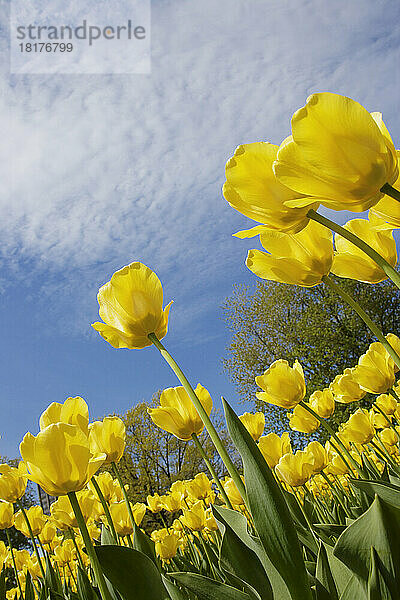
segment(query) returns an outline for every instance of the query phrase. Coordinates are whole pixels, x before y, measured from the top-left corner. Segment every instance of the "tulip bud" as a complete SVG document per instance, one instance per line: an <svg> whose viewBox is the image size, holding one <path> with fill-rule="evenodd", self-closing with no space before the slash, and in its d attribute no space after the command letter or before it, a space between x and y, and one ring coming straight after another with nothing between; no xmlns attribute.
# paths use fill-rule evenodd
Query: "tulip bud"
<svg viewBox="0 0 400 600"><path fill-rule="evenodd" d="M330 230L316 222L312 221L298 233L294 234L281 233L270 230L263 230L260 234L260 240L261 244L269 254L259 250L250 250L245 264L254 274L263 279L290 284L294 284L304 287L312 287L321 283L323 277L330 272L333 259L333 237Z"/></svg>
<svg viewBox="0 0 400 600"><path fill-rule="evenodd" d="M56 423L48 426L38 433L36 437L29 433L25 435L20 445L20 452L27 465L30 479L41 486L50 495L58 496L66 494L71 491L77 491L82 489L103 463L105 458L104 454L93 455L90 451L88 439L78 426L64 423Z"/></svg>
<svg viewBox="0 0 400 600"><path fill-rule="evenodd" d="M188 394L182 385L177 387L165 389L161 394L160 399L160 407L154 408L149 408L148 412L153 422L162 429L173 434L179 439L186 441L190 440L193 434L199 435L203 431L204 425L195 408ZM195 390L196 395L206 411L209 416L212 409L212 400L208 391L202 385L198 384Z"/></svg>
<svg viewBox="0 0 400 600"><path fill-rule="evenodd" d="M260 438L258 446L266 461L269 467L273 469L284 454L291 452L291 446L289 432L284 432L280 438L276 433L272 432Z"/></svg>
<svg viewBox="0 0 400 600"><path fill-rule="evenodd" d="M264 430L265 426L265 416L263 412L251 413L247 412L242 415L239 418L250 434L252 436L253 440L258 441Z"/></svg>
<svg viewBox="0 0 400 600"><path fill-rule="evenodd" d="M361 212L375 205L385 194L380 190L385 183L393 184L398 176L397 155L392 141L379 113L370 114L362 105L347 97L331 93L315 93L308 97L306 105L294 114L292 120L292 135L281 144L273 168L276 176L280 182L296 191L319 199L323 205L336 210L350 210L356 212ZM289 201L286 206L295 207L304 205L302 199Z"/></svg>
<svg viewBox="0 0 400 600"><path fill-rule="evenodd" d="M110 281L101 287L97 296L99 304L99 314L105 323L97 322L91 326L107 341L115 348L141 349L152 344L148 337L149 333L155 333L158 339L162 339L167 333L169 311L171 303L163 310L163 292L161 283L156 274L150 269L140 262L134 262L114 273Z"/></svg>
<svg viewBox="0 0 400 600"><path fill-rule="evenodd" d="M126 430L123 422L119 417L113 416L103 418L103 421L96 421L90 424L89 429L89 446L92 454L105 454L106 458L104 464L108 464L112 462L118 463L123 454L125 446L125 440Z"/></svg>
<svg viewBox="0 0 400 600"><path fill-rule="evenodd" d="M306 391L303 369L297 360L291 368L286 360L279 359L273 362L263 375L255 378L256 384L264 390L255 394L258 399L287 409L293 408L304 398Z"/></svg>

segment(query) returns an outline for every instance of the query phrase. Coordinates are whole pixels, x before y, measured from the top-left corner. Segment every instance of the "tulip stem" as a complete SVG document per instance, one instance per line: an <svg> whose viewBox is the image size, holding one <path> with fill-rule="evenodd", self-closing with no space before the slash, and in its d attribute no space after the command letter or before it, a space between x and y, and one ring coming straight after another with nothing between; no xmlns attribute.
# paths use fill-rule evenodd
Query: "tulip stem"
<svg viewBox="0 0 400 600"><path fill-rule="evenodd" d="M353 468L358 472L361 477L364 477L364 473L357 464L344 444L337 435L331 426L321 417L302 400L299 404L320 422L320 423L329 433L333 438L337 444L341 447L343 453L345 454Z"/></svg>
<svg viewBox="0 0 400 600"><path fill-rule="evenodd" d="M400 290L400 275L383 257L364 241L354 234L328 218L318 213L312 209L310 209L307 214L309 218L325 226L354 244L369 256L385 273L393 282Z"/></svg>
<svg viewBox="0 0 400 600"><path fill-rule="evenodd" d="M322 281L342 298L360 317L375 336L382 344L399 369L400 369L400 357L385 337L379 328L372 320L356 300L338 285L331 277L323 276Z"/></svg>
<svg viewBox="0 0 400 600"><path fill-rule="evenodd" d="M36 542L29 519L23 506L20 500L16 500L16 503L20 510L23 515L26 524L31 538L34 549L38 562L43 579L44 582L45 578L45 573L41 559Z"/></svg>
<svg viewBox="0 0 400 600"><path fill-rule="evenodd" d="M91 479L91 482L102 505L108 524L110 528L116 544L119 544L119 540L115 528L109 508L99 485L94 475Z"/></svg>
<svg viewBox="0 0 400 600"><path fill-rule="evenodd" d="M6 528L6 534L9 547L12 559L14 570L15 575L19 590L21 599L25 598L24 597L22 590L20 581L18 575L18 571L16 565L13 546L12 545L10 536L8 528Z"/></svg>
<svg viewBox="0 0 400 600"><path fill-rule="evenodd" d="M400 201L400 191L394 188L389 184L385 183L380 190L380 191L398 201Z"/></svg>
<svg viewBox="0 0 400 600"><path fill-rule="evenodd" d="M240 476L238 471L230 457L219 436L210 418L182 370L154 333L150 333L148 337L152 343L156 346L162 356L166 361L174 372L188 394L207 430L213 443L223 462L230 476L233 480L242 498L246 501L247 496L244 484Z"/></svg>
<svg viewBox="0 0 400 600"><path fill-rule="evenodd" d="M111 466L121 488L127 508L129 515L133 531L135 531L135 526L136 524L132 510L131 504L128 497L126 490L123 484L121 476L117 466L115 462L111 462Z"/></svg>
<svg viewBox="0 0 400 600"><path fill-rule="evenodd" d="M112 600L98 559L93 546L82 512L75 492L68 492L68 497L81 533L85 545L86 551L89 557L95 576L96 581L102 598L104 600Z"/></svg>
<svg viewBox="0 0 400 600"><path fill-rule="evenodd" d="M85 568L81 554L78 546L76 541L75 534L73 528L70 528L69 531L72 540L77 554L78 561L83 571Z"/></svg>
<svg viewBox="0 0 400 600"><path fill-rule="evenodd" d="M223 487L213 466L207 456L203 447L200 442L196 433L192 433L192 439L196 447L203 459L222 497L224 501L228 508L233 509L233 507Z"/></svg>

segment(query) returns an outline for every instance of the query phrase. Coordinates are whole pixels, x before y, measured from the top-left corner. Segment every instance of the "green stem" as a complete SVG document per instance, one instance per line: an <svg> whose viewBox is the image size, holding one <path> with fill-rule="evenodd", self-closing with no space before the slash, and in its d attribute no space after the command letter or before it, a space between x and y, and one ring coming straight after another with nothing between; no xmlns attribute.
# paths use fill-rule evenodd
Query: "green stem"
<svg viewBox="0 0 400 600"><path fill-rule="evenodd" d="M162 356L166 361L174 372L188 394L207 430L213 443L223 462L230 476L233 480L242 497L246 502L247 496L244 484L240 476L238 471L230 457L219 436L209 416L194 391L188 380L179 366L154 333L150 333L148 337L152 343L156 346Z"/></svg>
<svg viewBox="0 0 400 600"><path fill-rule="evenodd" d="M343 299L360 317L375 336L382 344L400 370L400 358L383 334L379 328L366 313L356 300L335 282L331 277L323 276L322 281Z"/></svg>
<svg viewBox="0 0 400 600"><path fill-rule="evenodd" d="M99 485L97 481L95 476L91 477L91 482L96 491L98 497L102 505L107 521L113 536L116 544L119 544L119 540L115 528L109 508Z"/></svg>
<svg viewBox="0 0 400 600"><path fill-rule="evenodd" d="M385 183L380 190L382 192L396 200L400 201L400 191L394 188L389 184Z"/></svg>
<svg viewBox="0 0 400 600"><path fill-rule="evenodd" d="M377 252L370 246L353 233L347 230L333 221L311 209L308 211L307 216L311 219L323 225L350 241L368 255L385 273L400 290L400 274Z"/></svg>
<svg viewBox="0 0 400 600"><path fill-rule="evenodd" d="M114 473L122 490L124 498L127 508L131 523L133 531L135 531L135 528L136 524L129 499L125 488L123 484L122 479L116 464L115 462L112 462L111 465Z"/></svg>
<svg viewBox="0 0 400 600"><path fill-rule="evenodd" d="M98 559L93 546L82 512L75 492L70 492L67 494L70 501L71 506L73 510L85 545L86 551L89 557L95 576L96 581L102 598L104 600L112 600Z"/></svg>
<svg viewBox="0 0 400 600"><path fill-rule="evenodd" d="M82 570L85 570L85 568L81 554L78 546L76 541L74 529L70 528L69 531L72 540L77 554L78 561Z"/></svg>
<svg viewBox="0 0 400 600"><path fill-rule="evenodd" d="M14 570L15 575L20 593L20 596L22 600L24 597L18 575L18 573L15 560L14 551L11 541L11 540L8 528L6 529L6 533L8 544L9 546L12 559Z"/></svg>
<svg viewBox="0 0 400 600"><path fill-rule="evenodd" d="M223 487L213 466L207 456L202 445L201 444L196 433L193 433L191 437L196 447L203 459L222 497L224 501L228 508L233 509L233 507Z"/></svg>
<svg viewBox="0 0 400 600"><path fill-rule="evenodd" d="M364 478L364 474L363 470L359 467L343 443L329 424L313 410L302 400L299 404L321 423L321 425L328 431L335 441L341 448L343 453L345 454L353 468L357 471L362 478Z"/></svg>
<svg viewBox="0 0 400 600"><path fill-rule="evenodd" d="M43 579L44 582L45 578L45 573L41 559L33 533L28 517L24 508L20 500L16 500L16 503L20 510L23 515L26 524L31 538L34 549L38 562Z"/></svg>

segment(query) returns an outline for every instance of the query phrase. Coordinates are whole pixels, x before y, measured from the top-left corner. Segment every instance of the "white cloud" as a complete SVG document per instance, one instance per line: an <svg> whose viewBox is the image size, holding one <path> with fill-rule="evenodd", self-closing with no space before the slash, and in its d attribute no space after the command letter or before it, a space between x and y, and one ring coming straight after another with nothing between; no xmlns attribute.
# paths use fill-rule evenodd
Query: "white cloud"
<svg viewBox="0 0 400 600"><path fill-rule="evenodd" d="M262 139L278 142L288 133L290 116L312 90L340 91L362 101L370 110L382 109L396 140L400 135L396 73L399 62L399 9L392 2L303 0L299 1L240 2L205 0L201 3L168 1L152 3L152 76L5 76L0 115L3 142L0 157L0 229L3 263L13 268L15 276L27 276L24 260L33 266L32 277L45 274L45 298L62 309L64 296L73 294L77 307L73 317L80 329L93 315L95 290L115 269L134 259L142 260L157 271L166 283L166 295L197 303L199 311L207 312L208 290L226 289L232 280L243 276L243 261L247 246L229 236L244 223L226 204L220 195L225 162L237 144Z"/></svg>

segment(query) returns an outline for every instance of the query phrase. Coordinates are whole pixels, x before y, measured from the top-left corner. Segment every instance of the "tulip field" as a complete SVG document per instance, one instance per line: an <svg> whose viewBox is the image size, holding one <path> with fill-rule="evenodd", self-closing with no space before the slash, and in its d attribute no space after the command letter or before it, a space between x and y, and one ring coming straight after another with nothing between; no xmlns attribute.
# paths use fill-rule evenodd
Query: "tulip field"
<svg viewBox="0 0 400 600"><path fill-rule="evenodd" d="M177 480L161 495L148 495L146 503L128 500L129 482L121 478L119 464L125 449L126 426L117 415L91 422L88 404L79 396L50 404L39 418L39 430L22 437L18 466L0 465L0 525L9 543L0 542L0 600L312 600L396 600L400 599L400 340L396 331L382 331L371 315L340 286L341 277L372 285L388 279L400 289L394 229L400 228L399 154L379 113L370 113L355 100L332 93L315 93L292 117L291 134L279 145L262 142L240 145L227 163L223 195L230 206L255 222L252 228L233 234L244 242L257 236L262 249L249 249L245 265L258 278L302 287L327 286L354 310L372 332L369 349L335 377L328 387L309 394L302 364L279 358L255 378L258 401L279 407L288 417L289 429L304 437L301 450L294 451L290 431L271 431L263 412L237 414L223 397L222 402L228 433L241 458L240 469L227 450L212 420L213 399L205 386L189 381L167 344L168 320L172 302L164 305L162 284L155 273L141 262L132 262L114 273L98 292L100 320L91 326L115 349L139 350L153 345L170 368L175 386L162 390L158 406L147 410L155 426L195 446L208 469L189 480ZM22 501L29 479L55 499L46 515L39 504L26 509ZM200 434L209 436L224 465L224 475L220 478L202 444ZM351 405L350 417L337 428L328 421L339 404ZM358 213L342 227L319 209ZM27 538L29 549L13 549L9 530L13 526ZM145 514L156 516L154 530L142 527Z"/></svg>

